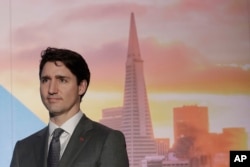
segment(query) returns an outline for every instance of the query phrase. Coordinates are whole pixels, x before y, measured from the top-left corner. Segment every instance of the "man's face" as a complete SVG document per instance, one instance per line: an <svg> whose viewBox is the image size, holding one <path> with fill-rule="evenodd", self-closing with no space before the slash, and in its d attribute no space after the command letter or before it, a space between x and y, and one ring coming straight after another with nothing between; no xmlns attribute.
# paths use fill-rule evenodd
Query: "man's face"
<svg viewBox="0 0 250 167"><path fill-rule="evenodd" d="M79 85L77 85L77 81L76 76L72 74L70 70L62 63L62 62L59 61L55 62L48 62L45 64L41 74L40 85L40 90L41 98L43 103L49 111L52 116L55 116L65 114L71 114L79 111L80 107L80 95L84 93L86 89L86 82L84 81Z"/></svg>

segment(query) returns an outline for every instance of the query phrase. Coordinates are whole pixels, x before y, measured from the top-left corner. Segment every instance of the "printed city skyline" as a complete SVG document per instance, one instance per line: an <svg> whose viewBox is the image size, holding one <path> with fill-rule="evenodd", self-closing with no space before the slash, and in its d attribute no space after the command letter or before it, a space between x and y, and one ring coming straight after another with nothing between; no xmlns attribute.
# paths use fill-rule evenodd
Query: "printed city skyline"
<svg viewBox="0 0 250 167"><path fill-rule="evenodd" d="M142 55L140 54L139 41L138 39L134 15L132 12L130 20L130 25L128 43L128 48L126 64L124 95L123 106L103 110L103 116L100 122L112 128L122 131L125 135L127 146L128 155L131 167L138 167L142 166L149 167L153 164L158 163L158 166L165 166L165 164L173 163L176 164L182 163L182 160L186 160L185 165L188 166L207 166L212 167L229 166L229 150L248 150L248 135L244 127L224 127L222 133L211 133L209 128L208 107L204 106L191 105L173 108L173 119L174 123L173 127L174 133L174 145L169 145L169 138L165 138L165 142L160 138L161 142L155 138L152 132L152 121L148 103L148 99L146 86L144 78L144 63ZM168 158L172 151L175 157ZM165 152L160 149L161 147L165 147ZM166 146L162 146L163 142ZM221 160L218 162L218 158Z"/></svg>

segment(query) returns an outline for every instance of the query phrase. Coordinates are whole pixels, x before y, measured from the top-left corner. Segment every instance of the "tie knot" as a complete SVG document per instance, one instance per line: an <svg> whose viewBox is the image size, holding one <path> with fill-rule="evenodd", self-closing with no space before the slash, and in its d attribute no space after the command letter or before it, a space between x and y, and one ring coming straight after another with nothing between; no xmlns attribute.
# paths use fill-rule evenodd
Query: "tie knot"
<svg viewBox="0 0 250 167"><path fill-rule="evenodd" d="M58 139L60 136L64 131L63 129L59 128L58 128L54 130L53 134L53 138Z"/></svg>

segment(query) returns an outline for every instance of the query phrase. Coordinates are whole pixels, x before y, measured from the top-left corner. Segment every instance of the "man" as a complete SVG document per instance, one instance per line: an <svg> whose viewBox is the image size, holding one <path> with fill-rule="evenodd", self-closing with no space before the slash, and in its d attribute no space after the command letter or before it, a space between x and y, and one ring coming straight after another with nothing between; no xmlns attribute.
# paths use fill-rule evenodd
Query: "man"
<svg viewBox="0 0 250 167"><path fill-rule="evenodd" d="M75 52L67 49L48 48L42 52L39 72L40 82L40 94L43 103L49 112L50 120L48 126L28 137L16 143L10 167L98 167L127 167L129 166L124 135L119 131L113 130L105 126L91 120L84 115L80 108L81 101L88 87L90 79L90 74L88 66L82 56Z"/></svg>

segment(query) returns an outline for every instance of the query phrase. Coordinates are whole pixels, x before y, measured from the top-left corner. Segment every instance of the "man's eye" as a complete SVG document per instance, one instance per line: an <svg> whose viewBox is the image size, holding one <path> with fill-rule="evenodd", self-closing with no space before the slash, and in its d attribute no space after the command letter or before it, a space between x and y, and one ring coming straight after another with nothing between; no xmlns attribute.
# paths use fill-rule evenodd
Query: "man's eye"
<svg viewBox="0 0 250 167"><path fill-rule="evenodd" d="M45 83L49 80L46 78L42 78L41 81L41 83Z"/></svg>
<svg viewBox="0 0 250 167"><path fill-rule="evenodd" d="M64 78L61 78L60 81L62 83L66 83L68 81Z"/></svg>

